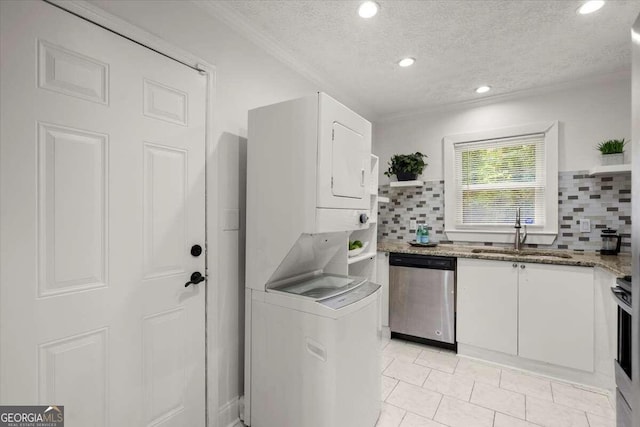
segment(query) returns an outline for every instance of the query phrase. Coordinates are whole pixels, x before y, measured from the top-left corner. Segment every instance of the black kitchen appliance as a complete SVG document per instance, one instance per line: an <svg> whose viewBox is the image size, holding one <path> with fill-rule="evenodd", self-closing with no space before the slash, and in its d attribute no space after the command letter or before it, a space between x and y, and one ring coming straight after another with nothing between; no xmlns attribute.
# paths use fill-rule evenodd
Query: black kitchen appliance
<svg viewBox="0 0 640 427"><path fill-rule="evenodd" d="M600 251L601 255L616 255L620 252L621 242L621 236L616 233L616 230L608 229L603 230L601 235L602 241L602 247Z"/></svg>
<svg viewBox="0 0 640 427"><path fill-rule="evenodd" d="M633 391L632 382L632 361L634 356L632 350L632 299L631 276L626 276L622 278L618 278L616 282L617 286L611 289L618 307L617 332L617 357L615 362L616 391L617 427L632 427L632 395Z"/></svg>

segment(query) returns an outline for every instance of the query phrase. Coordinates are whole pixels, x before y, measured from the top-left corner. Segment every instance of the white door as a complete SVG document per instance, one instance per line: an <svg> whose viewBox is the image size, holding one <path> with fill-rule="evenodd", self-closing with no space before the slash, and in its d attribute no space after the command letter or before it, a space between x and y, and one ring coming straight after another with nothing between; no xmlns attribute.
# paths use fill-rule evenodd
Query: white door
<svg viewBox="0 0 640 427"><path fill-rule="evenodd" d="M457 265L457 342L512 355L518 355L518 264L509 262L459 258Z"/></svg>
<svg viewBox="0 0 640 427"><path fill-rule="evenodd" d="M64 404L67 426L130 426L149 425L196 426L205 424L205 283L184 287L193 272L205 273L205 255L191 256L191 245L204 245L205 183L205 77L193 70L44 2L0 2L1 31L0 244L0 404Z"/></svg>
<svg viewBox="0 0 640 427"><path fill-rule="evenodd" d="M317 182L318 188L317 199L318 207L327 208L370 209L371 152L371 123L324 93L319 93L318 98L319 119L318 124L318 169Z"/></svg>
<svg viewBox="0 0 640 427"><path fill-rule="evenodd" d="M526 358L586 371L594 372L594 285L593 268L578 267L574 266L521 263L519 270L519 356Z"/></svg>
<svg viewBox="0 0 640 427"><path fill-rule="evenodd" d="M332 192L334 196L361 199L365 197L365 172L367 172L367 164L364 160L369 158L363 135L349 128L338 122L334 122L332 129Z"/></svg>

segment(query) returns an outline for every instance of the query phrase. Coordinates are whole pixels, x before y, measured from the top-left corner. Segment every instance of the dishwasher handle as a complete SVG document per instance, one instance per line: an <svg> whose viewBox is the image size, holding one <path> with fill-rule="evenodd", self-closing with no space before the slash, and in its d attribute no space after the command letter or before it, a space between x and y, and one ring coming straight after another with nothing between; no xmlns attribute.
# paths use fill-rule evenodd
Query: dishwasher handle
<svg viewBox="0 0 640 427"><path fill-rule="evenodd" d="M427 255L392 253L391 252L389 262L391 266L398 266L429 269L448 270L456 270L456 263L457 259L453 257L437 256Z"/></svg>

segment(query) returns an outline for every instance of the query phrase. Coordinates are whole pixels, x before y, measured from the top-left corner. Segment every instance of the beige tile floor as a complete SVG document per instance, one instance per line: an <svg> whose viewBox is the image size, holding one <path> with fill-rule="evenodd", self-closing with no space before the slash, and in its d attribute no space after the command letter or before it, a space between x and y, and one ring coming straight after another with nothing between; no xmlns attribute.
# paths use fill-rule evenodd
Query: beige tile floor
<svg viewBox="0 0 640 427"><path fill-rule="evenodd" d="M376 427L615 427L615 411L606 391L574 385L531 374L457 356L452 352L399 340L391 340L383 343L382 372L382 390L383 408Z"/></svg>

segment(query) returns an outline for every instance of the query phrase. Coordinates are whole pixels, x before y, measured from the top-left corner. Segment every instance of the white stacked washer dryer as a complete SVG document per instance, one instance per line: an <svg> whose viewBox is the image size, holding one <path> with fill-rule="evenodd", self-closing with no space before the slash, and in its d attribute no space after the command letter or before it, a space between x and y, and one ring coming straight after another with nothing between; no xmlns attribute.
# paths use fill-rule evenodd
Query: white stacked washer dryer
<svg viewBox="0 0 640 427"><path fill-rule="evenodd" d="M349 232L369 228L371 163L371 123L325 94L320 94L256 109L249 111L247 201L245 387L244 423L253 427L374 427L380 411L380 343L381 331L379 286L362 278L348 276L347 256Z"/></svg>

